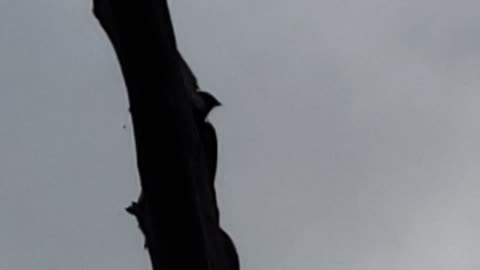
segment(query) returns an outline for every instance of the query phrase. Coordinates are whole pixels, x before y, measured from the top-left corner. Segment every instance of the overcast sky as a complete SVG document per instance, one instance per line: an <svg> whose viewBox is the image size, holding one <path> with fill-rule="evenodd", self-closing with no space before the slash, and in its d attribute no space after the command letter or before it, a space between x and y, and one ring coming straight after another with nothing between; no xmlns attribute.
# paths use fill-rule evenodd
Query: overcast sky
<svg viewBox="0 0 480 270"><path fill-rule="evenodd" d="M480 21L478 1L388 0L340 1L288 0L210 1L170 1L180 48L199 78L201 86L217 95L224 105L212 115L220 140L220 165L217 184L223 224L235 240L244 270L352 270L417 270L480 270L480 165ZM134 220L122 210L137 196L139 188L125 87L111 46L91 13L91 2L84 0L2 0L0 6L0 269L11 270L114 270L150 269L148 258L142 248L143 240Z"/></svg>

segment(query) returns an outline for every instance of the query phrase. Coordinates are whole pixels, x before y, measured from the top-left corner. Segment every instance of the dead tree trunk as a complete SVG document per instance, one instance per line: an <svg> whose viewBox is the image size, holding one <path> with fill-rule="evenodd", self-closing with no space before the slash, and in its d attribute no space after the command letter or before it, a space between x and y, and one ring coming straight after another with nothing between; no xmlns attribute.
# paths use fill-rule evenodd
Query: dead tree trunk
<svg viewBox="0 0 480 270"><path fill-rule="evenodd" d="M120 64L127 88L133 125L142 194L138 202L132 204L127 210L136 216L144 234L154 270L239 270L238 257L232 241L220 226L214 187L214 181L216 165L216 138L214 128L204 119L209 111L217 105L211 95L197 91L196 79L178 51L166 0L94 0L94 13L107 34L114 48Z"/></svg>

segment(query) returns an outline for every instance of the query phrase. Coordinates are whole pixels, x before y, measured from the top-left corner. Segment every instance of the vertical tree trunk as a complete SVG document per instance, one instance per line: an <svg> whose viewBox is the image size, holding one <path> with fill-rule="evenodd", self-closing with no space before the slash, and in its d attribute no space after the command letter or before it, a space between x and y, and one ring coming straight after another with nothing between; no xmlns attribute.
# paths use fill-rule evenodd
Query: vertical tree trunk
<svg viewBox="0 0 480 270"><path fill-rule="evenodd" d="M181 57L177 49L174 33L166 0L94 0L94 13L110 39L118 57L127 88L134 131L137 154L137 163L141 182L142 194L140 201L132 206L129 210L136 215L146 237L146 241L154 270L232 270L239 269L237 256L233 243L218 223L218 216L211 218L209 214L216 205L213 183L206 162L205 146L202 141L201 127L195 117L191 94L185 85L185 78L181 71Z"/></svg>

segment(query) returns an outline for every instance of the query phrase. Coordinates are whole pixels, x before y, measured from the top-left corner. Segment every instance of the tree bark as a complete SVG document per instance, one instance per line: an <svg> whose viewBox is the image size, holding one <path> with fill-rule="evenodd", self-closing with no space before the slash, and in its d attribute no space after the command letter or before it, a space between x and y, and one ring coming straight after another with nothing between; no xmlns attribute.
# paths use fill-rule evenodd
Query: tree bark
<svg viewBox="0 0 480 270"><path fill-rule="evenodd" d="M94 0L93 11L110 40L118 58L127 88L133 125L142 194L138 202L134 204L127 210L136 216L144 234L154 270L239 270L237 253L232 241L219 225L213 180L215 173L209 170L206 142L203 138L204 126L203 119L196 118L192 94L186 82L185 72L182 72L182 59L176 45L174 32L166 0Z"/></svg>

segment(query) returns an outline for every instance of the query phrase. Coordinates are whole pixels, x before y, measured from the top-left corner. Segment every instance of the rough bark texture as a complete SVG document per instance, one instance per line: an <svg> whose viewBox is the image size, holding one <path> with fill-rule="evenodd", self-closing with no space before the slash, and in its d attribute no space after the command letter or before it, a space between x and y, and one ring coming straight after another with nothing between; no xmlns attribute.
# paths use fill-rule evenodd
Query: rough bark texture
<svg viewBox="0 0 480 270"><path fill-rule="evenodd" d="M196 79L177 49L173 28L166 0L94 0L93 11L110 39L118 58L127 88L133 125L137 154L137 160L142 190L139 200L126 209L136 217L140 228L144 234L154 270L239 270L238 257L233 242L220 226L214 186L217 152L217 141L214 128L206 119L209 111L219 104L214 97L204 92L199 91Z"/></svg>

